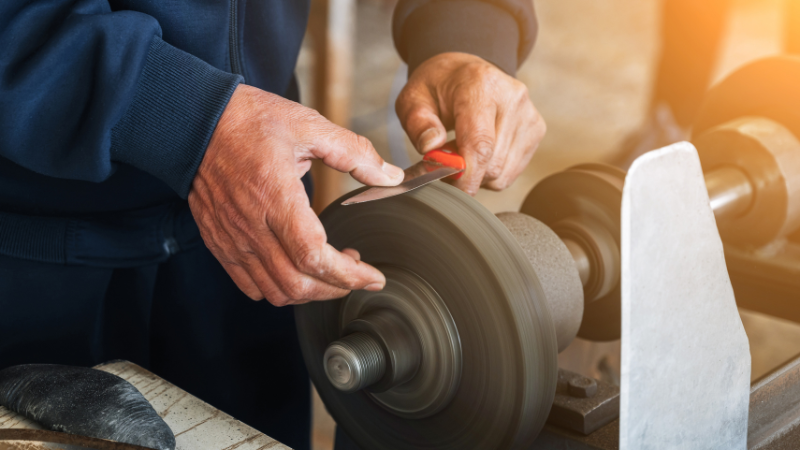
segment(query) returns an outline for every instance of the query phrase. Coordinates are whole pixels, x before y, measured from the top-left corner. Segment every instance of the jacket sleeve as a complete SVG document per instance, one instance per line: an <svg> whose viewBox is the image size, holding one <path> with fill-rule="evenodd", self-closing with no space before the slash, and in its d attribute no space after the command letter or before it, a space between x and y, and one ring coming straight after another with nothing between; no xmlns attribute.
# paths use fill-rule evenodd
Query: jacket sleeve
<svg viewBox="0 0 800 450"><path fill-rule="evenodd" d="M100 182L112 175L118 162L129 164L160 178L183 197L187 196L192 181L220 115L241 78L219 70L163 41L158 21L147 15L130 11L112 12L107 0L52 0L47 2L23 0L1 0L0 6L0 156L28 169L51 177Z"/></svg>
<svg viewBox="0 0 800 450"><path fill-rule="evenodd" d="M480 56L513 76L533 47L537 32L537 22L532 0L400 0L395 10L392 25L394 41L399 53L409 66L409 73L427 59L437 54L447 52L463 52Z"/></svg>

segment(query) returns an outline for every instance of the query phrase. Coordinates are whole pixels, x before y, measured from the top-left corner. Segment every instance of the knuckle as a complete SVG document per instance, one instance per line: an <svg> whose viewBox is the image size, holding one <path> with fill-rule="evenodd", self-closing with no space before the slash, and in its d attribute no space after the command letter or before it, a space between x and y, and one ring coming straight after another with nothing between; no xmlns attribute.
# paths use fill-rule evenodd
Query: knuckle
<svg viewBox="0 0 800 450"><path fill-rule="evenodd" d="M215 210L213 220L221 225L223 229L229 232L233 231L237 233L241 233L248 228L248 220L237 210L233 204L229 203L221 203Z"/></svg>
<svg viewBox="0 0 800 450"><path fill-rule="evenodd" d="M206 231L215 230L217 226L214 216L207 211L203 210L194 215L195 220L201 232Z"/></svg>
<svg viewBox="0 0 800 450"><path fill-rule="evenodd" d="M286 288L286 295L289 296L287 300L300 301L309 298L311 294L311 290L308 282L301 277L298 278L289 283Z"/></svg>
<svg viewBox="0 0 800 450"><path fill-rule="evenodd" d="M300 123L312 124L321 120L327 121L317 110L303 106L297 105L297 108L293 108L291 112L288 113L289 118L294 120Z"/></svg>
<svg viewBox="0 0 800 450"><path fill-rule="evenodd" d="M339 282L336 287L342 289L350 291L355 290L363 289L366 287L365 282L354 277L349 277L346 279L344 279Z"/></svg>
<svg viewBox="0 0 800 450"><path fill-rule="evenodd" d="M528 86L518 80L513 80L513 85L512 90L519 100L523 102L530 102L529 94Z"/></svg>
<svg viewBox="0 0 800 450"><path fill-rule="evenodd" d="M287 306L291 304L289 299L286 295L278 294L274 294L267 297L267 301L274 306L279 307Z"/></svg>
<svg viewBox="0 0 800 450"><path fill-rule="evenodd" d="M537 112L535 119L535 127L538 132L537 135L538 141L546 134L547 130L547 125L545 119Z"/></svg>
<svg viewBox="0 0 800 450"><path fill-rule="evenodd" d="M407 122L414 120L424 119L426 116L427 109L421 105L417 105L410 109L409 109L404 119Z"/></svg>
<svg viewBox="0 0 800 450"><path fill-rule="evenodd" d="M499 178L502 173L502 169L503 168L498 165L491 165L487 170L484 176L485 181L486 180L495 180Z"/></svg>
<svg viewBox="0 0 800 450"><path fill-rule="evenodd" d="M230 249L222 245L215 239L208 240L204 240L205 245L208 249L222 265L238 265L236 262L234 257L230 253Z"/></svg>
<svg viewBox="0 0 800 450"><path fill-rule="evenodd" d="M481 181L480 175L476 175L468 179L462 179L457 185L457 187L469 195L472 196L476 195L481 185Z"/></svg>
<svg viewBox="0 0 800 450"><path fill-rule="evenodd" d="M231 250L235 252L235 256L231 258L231 264L239 266L246 270L257 270L261 265L260 260L259 262L254 253L254 252L234 247Z"/></svg>
<svg viewBox="0 0 800 450"><path fill-rule="evenodd" d="M318 110L311 108L305 108L304 106L303 112L308 120L329 122Z"/></svg>
<svg viewBox="0 0 800 450"><path fill-rule="evenodd" d="M294 262L299 270L307 274L314 275L319 273L322 260L322 247L314 245L304 245L299 249Z"/></svg>
<svg viewBox="0 0 800 450"><path fill-rule="evenodd" d="M245 292L245 295L249 298L254 301L260 301L264 299L266 297L259 291L254 291L252 292Z"/></svg>
<svg viewBox="0 0 800 450"><path fill-rule="evenodd" d="M231 255L228 254L226 250L218 246L215 246L214 249L210 249L217 258L223 265L240 266Z"/></svg>
<svg viewBox="0 0 800 450"><path fill-rule="evenodd" d="M207 249L211 252L220 263L225 264L230 263L221 250L219 246L211 242L205 241L205 245Z"/></svg>
<svg viewBox="0 0 800 450"><path fill-rule="evenodd" d="M215 231L203 227L199 227L200 235L202 239L204 244L211 252L215 254L221 249Z"/></svg>
<svg viewBox="0 0 800 450"><path fill-rule="evenodd" d="M259 259L259 254L250 246L248 242L244 241L234 243L234 247L240 258L245 262L248 267L256 268L261 266L261 263Z"/></svg>
<svg viewBox="0 0 800 450"><path fill-rule="evenodd" d="M467 71L477 80L484 83L492 81L496 76L496 74L493 66L482 61L474 61L476 62L471 62L465 66L465 70Z"/></svg>
<svg viewBox="0 0 800 450"><path fill-rule="evenodd" d="M240 232L243 232L249 228L249 223L248 219L234 208L230 206L226 205L226 215L231 226L236 230Z"/></svg>
<svg viewBox="0 0 800 450"><path fill-rule="evenodd" d="M375 153L371 142L369 139L361 135L354 133L355 139L355 145L361 152L363 156L372 156L373 153Z"/></svg>
<svg viewBox="0 0 800 450"><path fill-rule="evenodd" d="M494 147L494 141L490 137L483 135L476 137L473 141L474 148L474 152L480 161L486 161L492 156Z"/></svg>
<svg viewBox="0 0 800 450"><path fill-rule="evenodd" d="M489 187L493 190L500 191L507 189L511 184L511 180L506 178L501 178L503 179L498 178L500 179L495 180L491 183Z"/></svg>
<svg viewBox="0 0 800 450"><path fill-rule="evenodd" d="M399 94L395 104L395 109L399 116L400 116L407 107L414 104L413 97L414 85L409 81Z"/></svg>

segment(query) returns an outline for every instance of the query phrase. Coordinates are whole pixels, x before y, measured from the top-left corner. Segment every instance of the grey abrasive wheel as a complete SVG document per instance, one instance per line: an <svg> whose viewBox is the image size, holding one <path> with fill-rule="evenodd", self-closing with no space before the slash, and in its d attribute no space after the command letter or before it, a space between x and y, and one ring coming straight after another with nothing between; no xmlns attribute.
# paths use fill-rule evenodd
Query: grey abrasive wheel
<svg viewBox="0 0 800 450"><path fill-rule="evenodd" d="M299 337L309 373L333 419L364 449L434 449L438 450L503 449L526 449L544 426L554 396L557 368L557 353L554 326L537 276L517 243L504 225L478 202L453 187L439 182L395 198L341 207L339 199L320 215L331 244L338 249L353 248L360 252L363 260L384 270L387 275L387 287L381 295L383 306L410 300L433 306L449 327L428 327L434 331L421 338L422 362L412 380L379 394L366 388L349 394L336 389L327 378L322 359L328 345L342 337L345 318L354 303L363 304L363 292L354 292L349 298L307 304L296 308ZM411 394L407 392L432 373L443 374L437 388ZM413 413L404 412L405 403L396 399L405 395L424 407ZM447 350L445 356L426 359L426 352ZM432 320L429 313L405 321Z"/></svg>

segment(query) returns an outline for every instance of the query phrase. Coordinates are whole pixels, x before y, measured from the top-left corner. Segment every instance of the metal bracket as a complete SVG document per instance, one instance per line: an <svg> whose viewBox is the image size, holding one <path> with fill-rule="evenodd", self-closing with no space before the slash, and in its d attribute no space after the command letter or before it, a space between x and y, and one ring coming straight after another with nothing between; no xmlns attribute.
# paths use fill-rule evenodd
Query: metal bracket
<svg viewBox="0 0 800 450"><path fill-rule="evenodd" d="M584 435L588 435L618 418L619 414L619 388L615 386L565 370L559 368L557 387L553 405L546 423L574 431Z"/></svg>

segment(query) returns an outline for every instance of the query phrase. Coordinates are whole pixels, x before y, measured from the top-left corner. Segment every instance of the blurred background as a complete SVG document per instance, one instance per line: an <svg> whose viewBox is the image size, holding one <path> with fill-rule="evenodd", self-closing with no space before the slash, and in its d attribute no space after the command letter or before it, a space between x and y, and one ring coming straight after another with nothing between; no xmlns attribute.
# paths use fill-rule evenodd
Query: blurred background
<svg viewBox="0 0 800 450"><path fill-rule="evenodd" d="M510 189L500 193L481 191L476 198L492 212L517 211L530 188L547 175L583 162L610 162L625 165L639 146L649 150L686 136L695 102L706 88L742 64L760 57L780 53L793 44L786 37L796 0L536 0L540 29L537 45L516 76L528 86L532 100L548 124L548 133L529 167ZM314 0L313 11L298 67L303 103L318 109L331 120L369 138L385 159L399 164L420 158L393 121L393 98L404 83L405 69L394 49L390 33L391 16L396 0ZM800 325L745 311L741 315L751 343L753 380L800 352ZM560 356L560 367L618 383L619 342L597 344L578 340ZM358 186L351 178L317 169L317 209ZM314 419L314 450L331 449L334 424L316 397Z"/></svg>

